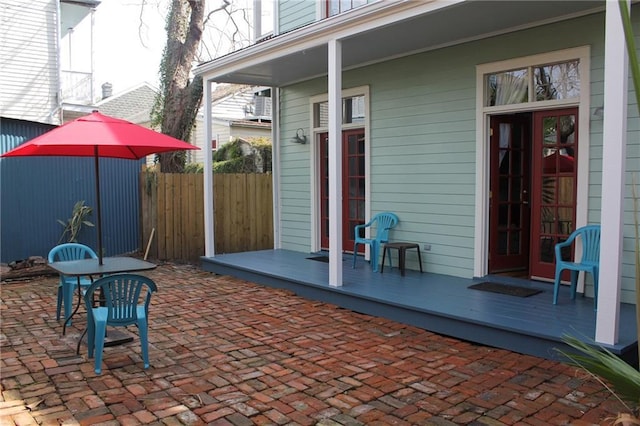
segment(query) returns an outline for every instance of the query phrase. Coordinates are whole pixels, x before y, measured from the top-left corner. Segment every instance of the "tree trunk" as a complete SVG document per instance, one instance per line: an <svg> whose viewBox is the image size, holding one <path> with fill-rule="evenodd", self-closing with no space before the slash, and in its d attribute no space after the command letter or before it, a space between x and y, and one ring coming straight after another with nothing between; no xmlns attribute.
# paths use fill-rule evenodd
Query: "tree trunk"
<svg viewBox="0 0 640 426"><path fill-rule="evenodd" d="M204 25L204 0L172 0L171 7L167 20L167 43L161 65L161 92L154 109L155 122L160 124L161 132L188 142L202 98L202 80L199 76L190 81L190 71L196 59L199 45L202 37ZM165 153L159 155L160 171L167 173L180 173L184 171L185 161L185 151Z"/></svg>

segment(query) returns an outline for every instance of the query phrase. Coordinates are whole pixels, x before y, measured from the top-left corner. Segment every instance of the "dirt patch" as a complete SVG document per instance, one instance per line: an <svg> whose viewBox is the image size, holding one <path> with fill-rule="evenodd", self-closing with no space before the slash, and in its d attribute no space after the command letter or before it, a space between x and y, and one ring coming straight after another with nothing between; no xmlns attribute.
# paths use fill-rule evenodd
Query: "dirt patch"
<svg viewBox="0 0 640 426"><path fill-rule="evenodd" d="M54 276L58 274L50 268L49 268L44 258L36 256L32 256L27 259L12 262L7 265L0 265L0 280L4 282L22 280L33 277L46 276Z"/></svg>

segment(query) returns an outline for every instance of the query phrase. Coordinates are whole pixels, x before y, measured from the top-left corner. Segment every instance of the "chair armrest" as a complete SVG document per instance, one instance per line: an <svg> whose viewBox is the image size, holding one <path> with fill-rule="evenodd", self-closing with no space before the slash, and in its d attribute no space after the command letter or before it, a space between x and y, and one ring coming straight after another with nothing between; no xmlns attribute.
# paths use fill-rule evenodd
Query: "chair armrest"
<svg viewBox="0 0 640 426"><path fill-rule="evenodd" d="M562 259L560 253L560 252L562 248L570 246L576 238L577 234L574 232L564 241L556 244L555 247L555 254L557 259Z"/></svg>
<svg viewBox="0 0 640 426"><path fill-rule="evenodd" d="M372 220L367 223L355 226L354 231L356 237L358 236L358 232L359 230L364 228L369 227L373 224L373 220Z"/></svg>

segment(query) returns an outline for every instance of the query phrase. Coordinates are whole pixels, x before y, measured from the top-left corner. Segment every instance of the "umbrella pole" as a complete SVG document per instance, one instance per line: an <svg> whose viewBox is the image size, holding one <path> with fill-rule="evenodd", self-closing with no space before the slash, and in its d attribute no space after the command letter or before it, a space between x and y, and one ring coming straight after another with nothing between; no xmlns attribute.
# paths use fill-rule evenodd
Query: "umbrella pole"
<svg viewBox="0 0 640 426"><path fill-rule="evenodd" d="M97 249L99 261L99 265L103 265L102 242L102 231L101 208L100 178L99 163L98 147L97 144L94 148L95 179L96 194L97 216L97 242L98 246Z"/></svg>

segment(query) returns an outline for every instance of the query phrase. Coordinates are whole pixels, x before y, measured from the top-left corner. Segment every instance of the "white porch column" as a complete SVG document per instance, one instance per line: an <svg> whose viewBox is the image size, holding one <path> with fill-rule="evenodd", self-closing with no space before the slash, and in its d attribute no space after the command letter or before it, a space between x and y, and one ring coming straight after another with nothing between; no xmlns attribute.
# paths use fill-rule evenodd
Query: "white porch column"
<svg viewBox="0 0 640 426"><path fill-rule="evenodd" d="M271 133L272 143L272 183L273 221L273 249L279 249L282 247L281 236L281 219L280 196L281 192L280 181L280 176L281 172L280 165L280 113L279 109L280 89L276 87L271 87L272 111L272 129Z"/></svg>
<svg viewBox="0 0 640 426"><path fill-rule="evenodd" d="M204 92L203 96L204 108L204 154L204 220L205 246L205 256L210 257L215 256L214 223L213 188L212 144L211 109L211 95L212 87L210 79L204 79Z"/></svg>
<svg viewBox="0 0 640 426"><path fill-rule="evenodd" d="M626 152L628 57L618 1L606 1L604 100L602 196L601 219L601 238L598 301L598 310L596 320L596 342L606 344L615 344L618 340L620 303L622 246L623 207L625 187L625 162Z"/></svg>
<svg viewBox="0 0 640 426"><path fill-rule="evenodd" d="M342 111L342 101L341 97L342 75L341 41L332 39L328 44L328 126L328 135L329 191L329 285L335 287L342 286L342 274L343 270L342 253L342 160L342 138L341 133Z"/></svg>

